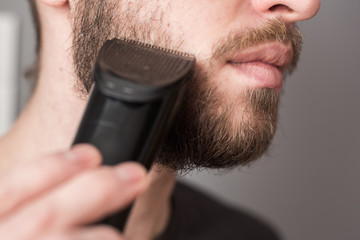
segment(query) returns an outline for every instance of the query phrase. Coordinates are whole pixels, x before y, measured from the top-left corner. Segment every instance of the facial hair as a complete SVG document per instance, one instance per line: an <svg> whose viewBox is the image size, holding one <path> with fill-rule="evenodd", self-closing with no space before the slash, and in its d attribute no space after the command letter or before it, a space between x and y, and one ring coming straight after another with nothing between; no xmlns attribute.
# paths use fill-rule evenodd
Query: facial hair
<svg viewBox="0 0 360 240"><path fill-rule="evenodd" d="M286 43L290 42L294 51L292 65L288 68L289 73L295 68L301 48L302 36L297 29L290 29L280 20L270 20L260 28L248 29L244 31L236 30L223 39L219 40L214 46L212 58L196 66L194 78L187 82L185 94L173 126L158 155L156 162L163 166L174 170L187 171L197 168L231 168L249 163L261 156L267 149L273 138L276 129L280 91L273 89L242 89L235 94L228 94L221 90L220 84L223 80L210 81L213 75L210 67L217 64L226 56L234 51L238 51L264 42L275 41ZM77 71L78 82L76 86L78 93L88 94L94 81L92 75L99 50L106 40L114 38L126 38L176 50L181 40L174 41L169 33L163 30L161 21L150 21L163 13L158 9L146 18L138 16L141 6L135 6L125 9L119 2L92 0L79 0L75 8L73 26L74 47L73 52L75 67Z"/></svg>

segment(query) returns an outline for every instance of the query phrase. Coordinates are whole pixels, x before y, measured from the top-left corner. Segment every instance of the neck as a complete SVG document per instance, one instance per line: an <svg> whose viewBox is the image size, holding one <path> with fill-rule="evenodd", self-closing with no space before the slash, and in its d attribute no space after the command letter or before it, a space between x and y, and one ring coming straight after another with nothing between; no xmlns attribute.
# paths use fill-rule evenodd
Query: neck
<svg viewBox="0 0 360 240"><path fill-rule="evenodd" d="M72 44L70 36L71 28L69 24L56 25L62 23L59 21L54 21L55 23L50 26L43 24L42 44L40 54L40 70L35 90L32 96L24 110L8 134L0 141L0 146L5 151L0 151L4 156L0 159L7 159L1 163L6 166L14 162L31 160L50 153L67 149L71 146L72 141L86 104L86 99L80 99L74 89L75 77L71 54Z"/></svg>
<svg viewBox="0 0 360 240"><path fill-rule="evenodd" d="M74 86L75 82L74 75L71 62L63 47L55 46L49 46L52 52L46 51L46 45L43 51L41 65L41 70L34 93L26 107L9 133L0 140L0 169L10 166L17 162L35 160L40 157L47 154L68 149L71 145L86 105L86 99L82 99L76 91ZM164 231L167 224L170 209L170 205L169 201L175 180L175 173L165 169L161 169L155 165L149 174L151 180L149 190L137 198L135 203L126 228L126 235L131 239L152 239ZM55 53L53 49L62 49L62 52ZM135 231L141 229L143 231Z"/></svg>
<svg viewBox="0 0 360 240"><path fill-rule="evenodd" d="M52 66L45 66L43 67L34 92L26 107L8 134L4 137L0 143L0 147L3 145L12 146L4 149L7 157L1 159L7 159L5 164L10 164L14 162L31 160L47 154L68 149L70 146L86 104L86 100L79 98L73 88L73 84L69 76L70 74L65 73L60 66L55 64Z"/></svg>

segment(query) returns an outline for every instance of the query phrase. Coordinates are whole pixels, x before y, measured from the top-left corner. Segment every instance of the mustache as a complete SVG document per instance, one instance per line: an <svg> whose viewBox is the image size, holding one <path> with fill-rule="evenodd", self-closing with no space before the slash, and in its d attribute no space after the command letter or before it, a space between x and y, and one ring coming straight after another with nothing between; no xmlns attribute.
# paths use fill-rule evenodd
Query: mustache
<svg viewBox="0 0 360 240"><path fill-rule="evenodd" d="M264 25L258 28L249 28L245 30L240 31L236 30L232 32L225 37L219 40L213 49L213 52L211 61L223 59L226 56L234 52L242 50L260 44L273 41L280 42L286 44L291 43L293 50L293 57L292 62L287 71L288 73L292 73L296 66L300 58L300 54L302 49L303 40L304 38L297 26L291 27L286 24L280 19L272 19L267 21Z"/></svg>

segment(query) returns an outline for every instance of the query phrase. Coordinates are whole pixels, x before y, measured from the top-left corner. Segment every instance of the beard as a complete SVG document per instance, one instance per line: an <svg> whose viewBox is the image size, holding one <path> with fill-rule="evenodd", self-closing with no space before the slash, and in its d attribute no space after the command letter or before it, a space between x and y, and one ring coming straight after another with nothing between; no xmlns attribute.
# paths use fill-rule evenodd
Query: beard
<svg viewBox="0 0 360 240"><path fill-rule="evenodd" d="M233 31L214 45L212 57L207 60L198 59L194 76L185 86L185 95L182 100L173 125L155 161L163 166L174 170L189 171L196 168L230 168L245 165L260 157L268 149L276 130L280 90L266 88L262 89L242 89L235 94L227 92L221 85L222 79L214 79L214 72L218 63L226 56L234 51L238 51L264 42L275 41L286 43L291 43L294 51L292 65L286 70L288 74L295 69L301 49L302 37L297 28L293 29L288 28L281 20L270 20L260 28L248 29L244 31ZM146 16L139 17L141 10L141 6L133 6L126 8L117 1L79 0L74 8L73 35L73 58L77 75L76 91L84 96L88 95L94 82L93 77L94 66L100 49L105 41L114 38L126 38L174 50L180 50L182 39L173 40L172 35L164 30L160 19L163 14L158 8Z"/></svg>

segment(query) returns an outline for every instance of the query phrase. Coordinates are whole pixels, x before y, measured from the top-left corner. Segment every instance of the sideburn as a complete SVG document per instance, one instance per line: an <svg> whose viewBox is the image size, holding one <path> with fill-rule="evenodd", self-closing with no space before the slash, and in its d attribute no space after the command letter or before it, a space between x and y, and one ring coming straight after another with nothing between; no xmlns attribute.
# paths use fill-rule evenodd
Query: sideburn
<svg viewBox="0 0 360 240"><path fill-rule="evenodd" d="M80 0L75 5L74 10L73 29L73 59L75 66L77 77L77 82L75 87L78 92L84 96L88 95L93 83L93 78L94 66L100 49L106 40L110 39L116 36L116 29L119 28L115 25L116 9L116 4L112 1L84 0Z"/></svg>

